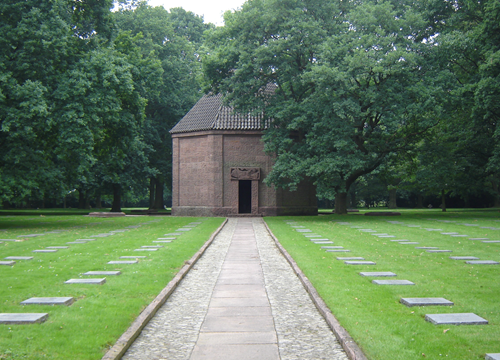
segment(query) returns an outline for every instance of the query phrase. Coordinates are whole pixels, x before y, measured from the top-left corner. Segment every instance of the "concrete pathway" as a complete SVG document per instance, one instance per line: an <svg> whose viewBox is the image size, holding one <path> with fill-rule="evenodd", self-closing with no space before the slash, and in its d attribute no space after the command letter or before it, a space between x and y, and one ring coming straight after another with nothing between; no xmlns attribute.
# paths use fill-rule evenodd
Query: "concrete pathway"
<svg viewBox="0 0 500 360"><path fill-rule="evenodd" d="M238 360L255 359L261 360L290 359L331 359L346 360L347 356L324 320L318 312L298 279L275 245L264 226L261 218L231 219L205 253L126 353L123 359L189 359L193 360L210 359Z"/></svg>

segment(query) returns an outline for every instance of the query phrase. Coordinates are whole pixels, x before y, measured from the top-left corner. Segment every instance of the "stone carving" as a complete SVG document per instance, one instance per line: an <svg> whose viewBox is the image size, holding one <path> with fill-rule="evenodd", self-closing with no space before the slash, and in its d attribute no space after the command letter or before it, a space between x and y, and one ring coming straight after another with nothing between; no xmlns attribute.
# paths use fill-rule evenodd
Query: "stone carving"
<svg viewBox="0 0 500 360"><path fill-rule="evenodd" d="M230 171L231 180L260 180L260 168L231 168Z"/></svg>

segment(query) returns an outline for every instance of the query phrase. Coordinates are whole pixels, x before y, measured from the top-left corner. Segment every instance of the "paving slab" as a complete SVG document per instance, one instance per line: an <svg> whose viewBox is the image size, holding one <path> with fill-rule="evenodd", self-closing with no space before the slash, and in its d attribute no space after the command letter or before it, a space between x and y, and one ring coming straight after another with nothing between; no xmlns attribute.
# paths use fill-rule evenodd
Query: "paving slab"
<svg viewBox="0 0 500 360"><path fill-rule="evenodd" d="M485 360L500 360L500 353L487 353L485 357Z"/></svg>
<svg viewBox="0 0 500 360"><path fill-rule="evenodd" d="M414 283L408 280L372 280L372 283L379 285L415 285Z"/></svg>
<svg viewBox="0 0 500 360"><path fill-rule="evenodd" d="M495 265L500 264L499 262L491 260L472 260L470 261L466 261L467 264L480 265Z"/></svg>
<svg viewBox="0 0 500 360"><path fill-rule="evenodd" d="M82 274L82 275L89 276L114 276L121 275L121 271L89 271L87 272Z"/></svg>
<svg viewBox="0 0 500 360"><path fill-rule="evenodd" d="M394 277L398 275L392 272L361 272L359 273L361 276L370 277Z"/></svg>
<svg viewBox="0 0 500 360"><path fill-rule="evenodd" d="M400 302L408 307L417 306L452 306L455 304L454 303L444 298L429 298L423 297L425 298L402 298L401 297Z"/></svg>
<svg viewBox="0 0 500 360"><path fill-rule="evenodd" d="M348 265L376 265L376 263L372 261L345 261L344 263Z"/></svg>
<svg viewBox="0 0 500 360"><path fill-rule="evenodd" d="M451 325L483 325L488 324L487 320L473 313L452 313L448 314L426 314L424 319L436 325L440 325L444 324Z"/></svg>
<svg viewBox="0 0 500 360"><path fill-rule="evenodd" d="M24 305L62 305L69 306L76 300L72 297L33 297L22 302L19 304Z"/></svg>
<svg viewBox="0 0 500 360"><path fill-rule="evenodd" d="M13 261L0 261L0 265L11 266L12 266L17 262Z"/></svg>
<svg viewBox="0 0 500 360"><path fill-rule="evenodd" d="M46 321L48 317L48 313L0 313L0 324L27 324L42 323Z"/></svg>
<svg viewBox="0 0 500 360"><path fill-rule="evenodd" d="M103 278L99 279L71 279L66 281L65 284L85 284L102 285L106 282L106 278Z"/></svg>
<svg viewBox="0 0 500 360"><path fill-rule="evenodd" d="M110 261L106 264L113 264L117 265L122 264L135 264L139 262L137 260L133 261L135 260L124 260L122 261ZM133 257L136 258L138 257Z"/></svg>
<svg viewBox="0 0 500 360"><path fill-rule="evenodd" d="M34 250L31 252L36 253L54 253L58 251L57 249L37 249L39 250Z"/></svg>
<svg viewBox="0 0 500 360"><path fill-rule="evenodd" d="M33 258L33 256L8 256L10 257L5 257L4 260L32 260Z"/></svg>
<svg viewBox="0 0 500 360"><path fill-rule="evenodd" d="M456 260L479 260L479 258L472 256L452 256L448 258L451 258L449 259Z"/></svg>

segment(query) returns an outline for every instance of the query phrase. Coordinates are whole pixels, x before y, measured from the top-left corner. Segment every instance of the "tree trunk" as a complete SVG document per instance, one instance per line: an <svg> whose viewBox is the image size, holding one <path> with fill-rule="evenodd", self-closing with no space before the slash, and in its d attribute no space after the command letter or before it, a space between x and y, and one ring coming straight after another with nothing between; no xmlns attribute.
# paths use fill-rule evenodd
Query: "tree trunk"
<svg viewBox="0 0 500 360"><path fill-rule="evenodd" d="M442 199L441 207L443 212L446 212L446 207L445 194L445 190L442 190L441 195L441 201Z"/></svg>
<svg viewBox="0 0 500 360"><path fill-rule="evenodd" d="M164 189L164 184L157 178L155 178L155 194L154 209L163 209L164 207L163 197Z"/></svg>
<svg viewBox="0 0 500 360"><path fill-rule="evenodd" d="M101 192L99 189L97 192L95 202L96 200L96 208L98 208L98 209L102 208L101 193Z"/></svg>
<svg viewBox="0 0 500 360"><path fill-rule="evenodd" d="M121 189L120 185L116 184L113 184L113 200L112 205L111 212L121 212Z"/></svg>
<svg viewBox="0 0 500 360"><path fill-rule="evenodd" d="M397 189L395 188L390 188L389 191L389 197L388 208L391 209L396 209L397 207L397 201L396 203L397 197Z"/></svg>
<svg viewBox="0 0 500 360"><path fill-rule="evenodd" d="M418 194L417 197L417 208L422 208L424 207L423 202L423 198L422 194Z"/></svg>
<svg viewBox="0 0 500 360"><path fill-rule="evenodd" d="M155 178L153 177L150 178L149 193L149 209L154 209L155 203Z"/></svg>
<svg viewBox="0 0 500 360"><path fill-rule="evenodd" d="M494 203L493 207L497 208L500 207L500 195L498 183L494 180L491 181L491 182L493 190L495 191L494 199Z"/></svg>
<svg viewBox="0 0 500 360"><path fill-rule="evenodd" d="M347 214L347 195L346 191L341 193L337 193L335 196L335 214L338 215L343 215Z"/></svg>
<svg viewBox="0 0 500 360"><path fill-rule="evenodd" d="M85 194L83 190L78 189L79 197L79 204L78 208L81 209L85 209Z"/></svg>

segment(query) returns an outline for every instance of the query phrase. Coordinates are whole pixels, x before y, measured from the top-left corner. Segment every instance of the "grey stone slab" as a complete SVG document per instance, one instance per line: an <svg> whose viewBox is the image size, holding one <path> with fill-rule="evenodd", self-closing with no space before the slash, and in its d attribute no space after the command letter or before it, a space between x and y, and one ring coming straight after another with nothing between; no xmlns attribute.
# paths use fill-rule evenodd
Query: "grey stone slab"
<svg viewBox="0 0 500 360"><path fill-rule="evenodd" d="M376 230L368 229L360 229L360 231L365 232L370 232L368 233L377 232Z"/></svg>
<svg viewBox="0 0 500 360"><path fill-rule="evenodd" d="M434 250L430 249L432 250L427 250L427 252L432 253L439 253L452 252L452 250Z"/></svg>
<svg viewBox="0 0 500 360"><path fill-rule="evenodd" d="M305 237L308 238L319 238L323 237L323 235L315 234L305 234Z"/></svg>
<svg viewBox="0 0 500 360"><path fill-rule="evenodd" d="M500 264L499 262L491 260L472 260L470 261L466 261L467 264L480 265L495 265Z"/></svg>
<svg viewBox="0 0 500 360"><path fill-rule="evenodd" d="M305 228L305 226L296 225L294 225L290 227L294 228Z"/></svg>
<svg viewBox="0 0 500 360"><path fill-rule="evenodd" d="M443 232L440 234L447 235L457 235L460 233L456 232Z"/></svg>
<svg viewBox="0 0 500 360"><path fill-rule="evenodd" d="M95 239L77 239L74 241L81 242L95 241Z"/></svg>
<svg viewBox="0 0 500 360"><path fill-rule="evenodd" d="M180 228L175 230L176 232L180 231L185 232L193 230L190 228Z"/></svg>
<svg viewBox="0 0 500 360"><path fill-rule="evenodd" d="M4 260L31 260L34 258L31 256L8 256L10 257L5 257Z"/></svg>
<svg viewBox="0 0 500 360"><path fill-rule="evenodd" d="M296 229L296 231L301 233L312 232L312 230L308 229Z"/></svg>
<svg viewBox="0 0 500 360"><path fill-rule="evenodd" d="M315 244L332 244L335 242L331 241L314 241Z"/></svg>
<svg viewBox="0 0 500 360"><path fill-rule="evenodd" d="M0 313L0 324L27 324L42 323L46 321L48 317L48 313Z"/></svg>
<svg viewBox="0 0 500 360"><path fill-rule="evenodd" d="M460 225L469 226L479 226L476 224L471 224L465 223Z"/></svg>
<svg viewBox="0 0 500 360"><path fill-rule="evenodd" d="M372 261L345 261L345 264L350 265L376 265L376 263Z"/></svg>
<svg viewBox="0 0 500 360"><path fill-rule="evenodd" d="M31 252L36 253L54 253L58 251L57 249L37 249L39 250L34 250Z"/></svg>
<svg viewBox="0 0 500 360"><path fill-rule="evenodd" d="M166 236L178 236L182 235L182 233L174 232L176 233L171 233L163 234Z"/></svg>
<svg viewBox="0 0 500 360"><path fill-rule="evenodd" d="M81 244L85 244L88 242L86 241L75 241L71 242L66 242L66 244L70 245Z"/></svg>
<svg viewBox="0 0 500 360"><path fill-rule="evenodd" d="M245 316L272 316L271 308L268 306L226 306L224 307L209 307L206 316L219 316L223 317L228 316L240 317Z"/></svg>
<svg viewBox="0 0 500 360"><path fill-rule="evenodd" d="M376 236L385 236L390 234L384 233L372 233L369 235Z"/></svg>
<svg viewBox="0 0 500 360"><path fill-rule="evenodd" d="M444 298L402 298L401 297L400 302L408 307L417 306L452 306L455 304L454 303Z"/></svg>
<svg viewBox="0 0 500 360"><path fill-rule="evenodd" d="M422 226L419 225L406 225L407 227L418 228Z"/></svg>
<svg viewBox="0 0 500 360"><path fill-rule="evenodd" d="M29 234L25 235L18 235L17 237L29 238L30 237L36 237L46 235L44 234Z"/></svg>
<svg viewBox="0 0 500 360"><path fill-rule="evenodd" d="M139 252L144 251L158 251L158 249L156 248L143 248L139 249L135 249L133 250Z"/></svg>
<svg viewBox="0 0 500 360"><path fill-rule="evenodd" d="M72 304L75 300L73 297L34 297L29 299L28 299L19 303L22 305L63 305L68 306Z"/></svg>
<svg viewBox="0 0 500 360"><path fill-rule="evenodd" d="M268 360L279 360L280 358L278 347L276 344L226 344L222 345L196 345L193 350L189 358L191 360L223 359L224 360L253 360L257 359Z"/></svg>
<svg viewBox="0 0 500 360"><path fill-rule="evenodd" d="M67 249L70 247L68 246L50 246L46 247L46 249Z"/></svg>
<svg viewBox="0 0 500 360"><path fill-rule="evenodd" d="M151 242L155 243L170 243L173 241L171 240L158 240L154 241Z"/></svg>
<svg viewBox="0 0 500 360"><path fill-rule="evenodd" d="M177 238L175 237L165 237L161 238L157 238L157 240L174 240Z"/></svg>
<svg viewBox="0 0 500 360"><path fill-rule="evenodd" d="M87 272L82 274L82 275L89 276L114 276L121 275L121 272L119 271L89 271Z"/></svg>
<svg viewBox="0 0 500 360"><path fill-rule="evenodd" d="M372 283L379 285L415 285L414 283L408 280L372 280Z"/></svg>
<svg viewBox="0 0 500 360"><path fill-rule="evenodd" d="M207 316L204 321L202 326L199 332L236 332L240 331L251 332L266 332L274 330L274 322L272 316L245 316L237 317L229 316L225 317L213 316Z"/></svg>
<svg viewBox="0 0 500 360"><path fill-rule="evenodd" d="M408 242L408 240L406 239L396 239L392 240L389 241L393 242Z"/></svg>
<svg viewBox="0 0 500 360"><path fill-rule="evenodd" d="M415 244L419 244L419 242L399 242L399 244L410 244L414 245Z"/></svg>
<svg viewBox="0 0 500 360"><path fill-rule="evenodd" d="M483 325L488 324L487 320L473 313L452 313L448 314L426 314L424 319L436 325L446 324L449 325Z"/></svg>
<svg viewBox="0 0 500 360"><path fill-rule="evenodd" d="M149 246L141 246L141 248L148 249L154 249L156 248L157 249L165 247L161 245L151 245Z"/></svg>
<svg viewBox="0 0 500 360"><path fill-rule="evenodd" d="M472 256L452 256L448 258L451 258L449 259L456 260L479 260L479 258Z"/></svg>
<svg viewBox="0 0 500 360"><path fill-rule="evenodd" d="M500 353L487 353L485 356L485 360L500 360Z"/></svg>
<svg viewBox="0 0 500 360"><path fill-rule="evenodd" d="M97 279L99 278L95 279L71 279L65 282L65 284L81 284L98 285L102 285L106 282L106 278Z"/></svg>
<svg viewBox="0 0 500 360"><path fill-rule="evenodd" d="M197 343L199 346L210 345L214 346L215 345L244 344L276 344L277 340L276 331L270 331L268 332L239 332L209 333L200 333Z"/></svg>
<svg viewBox="0 0 500 360"><path fill-rule="evenodd" d="M110 261L106 264L113 264L117 265L124 264L135 264L139 262L137 260L133 261L135 260L124 260L122 261Z"/></svg>
<svg viewBox="0 0 500 360"><path fill-rule="evenodd" d="M320 241L330 241L330 239L324 238L311 238L309 239L311 242Z"/></svg>
<svg viewBox="0 0 500 360"><path fill-rule="evenodd" d="M359 273L361 276L370 277L394 277L398 275L392 272L361 272Z"/></svg>
<svg viewBox="0 0 500 360"><path fill-rule="evenodd" d="M484 243L500 243L500 240L488 240L486 241L481 241Z"/></svg>
<svg viewBox="0 0 500 360"><path fill-rule="evenodd" d="M189 224L194 225L199 225L203 223L201 222L192 222Z"/></svg>
<svg viewBox="0 0 500 360"><path fill-rule="evenodd" d="M450 235L453 237L469 237L469 235L461 234L457 234L459 235Z"/></svg>
<svg viewBox="0 0 500 360"><path fill-rule="evenodd" d="M377 237L382 238L393 238L397 236L392 235L380 235Z"/></svg>
<svg viewBox="0 0 500 360"><path fill-rule="evenodd" d="M7 242L16 242L20 240L16 239L0 239L0 241Z"/></svg>
<svg viewBox="0 0 500 360"><path fill-rule="evenodd" d="M322 246L321 249L343 249L343 246Z"/></svg>
<svg viewBox="0 0 500 360"><path fill-rule="evenodd" d="M269 307L269 300L265 297L254 298L252 297L248 298L248 297L218 298L212 297L210 303L210 307L242 307Z"/></svg>
<svg viewBox="0 0 500 360"><path fill-rule="evenodd" d="M469 240L489 240L489 238L469 238Z"/></svg>
<svg viewBox="0 0 500 360"><path fill-rule="evenodd" d="M17 262L13 261L0 261L0 265L11 266L12 266Z"/></svg>
<svg viewBox="0 0 500 360"><path fill-rule="evenodd" d="M138 259L147 258L147 256L120 256L120 259Z"/></svg>
<svg viewBox="0 0 500 360"><path fill-rule="evenodd" d="M442 229L427 228L425 228L425 230L430 231L442 231Z"/></svg>
<svg viewBox="0 0 500 360"><path fill-rule="evenodd" d="M420 249L433 250L440 249L437 247L428 247L425 246L421 247L415 247L416 249Z"/></svg>
<svg viewBox="0 0 500 360"><path fill-rule="evenodd" d="M336 257L337 260L345 261L348 260L365 260L365 258L361 257Z"/></svg>
<svg viewBox="0 0 500 360"><path fill-rule="evenodd" d="M350 250L344 249L328 249L324 251L328 252L350 252Z"/></svg>

